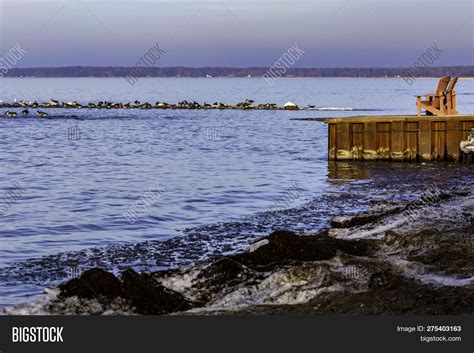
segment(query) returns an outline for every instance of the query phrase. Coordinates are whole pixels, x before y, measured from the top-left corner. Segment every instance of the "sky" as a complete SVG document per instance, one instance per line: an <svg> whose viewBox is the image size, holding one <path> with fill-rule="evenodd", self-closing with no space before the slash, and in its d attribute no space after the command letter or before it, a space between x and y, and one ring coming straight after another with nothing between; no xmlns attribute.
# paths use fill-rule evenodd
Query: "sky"
<svg viewBox="0 0 474 353"><path fill-rule="evenodd" d="M269 67L295 43L305 52L293 66L302 67L410 67L435 43L442 51L434 66L474 64L473 21L473 0L381 0L377 1L365 0L239 1L192 1L68 0L62 1L26 0L0 0L0 58L17 44L27 52L15 66L20 67L87 66L133 66L156 43L164 52L156 66L188 66Z"/></svg>

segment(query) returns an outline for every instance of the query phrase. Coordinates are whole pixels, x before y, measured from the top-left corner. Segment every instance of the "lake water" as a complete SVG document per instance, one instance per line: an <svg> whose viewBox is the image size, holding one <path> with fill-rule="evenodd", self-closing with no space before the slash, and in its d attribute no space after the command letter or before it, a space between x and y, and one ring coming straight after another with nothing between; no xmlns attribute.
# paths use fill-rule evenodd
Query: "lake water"
<svg viewBox="0 0 474 353"><path fill-rule="evenodd" d="M0 218L0 307L28 301L37 296L45 286L63 281L87 268L98 265L117 271L128 265L141 269L165 268L240 250L250 242L276 228L284 228L302 232L316 231L326 226L333 215L365 209L375 200L392 200L415 197L433 182L445 183L448 175L458 178L472 178L473 170L470 166L369 163L327 163L327 127L321 122L291 120L297 118L369 115L415 114L416 110L414 94L433 92L438 80L423 79L410 86L401 79L352 79L348 78L282 79L272 86L258 78L195 79L173 78L141 78L133 87L120 78L78 78L74 79L11 78L0 80L0 101L48 101L52 98L62 101L97 102L103 100L118 102L140 101L173 103L183 100L235 104L248 98L258 103L284 103L292 101L303 107L309 104L329 108L354 108L350 111L140 110L119 110L57 109L48 111L52 116L77 115L80 119L0 119L0 194L4 195L18 182L24 192ZM132 225L123 214L155 184L162 190L154 202ZM474 80L461 80L457 86L458 109L462 115L474 112Z"/></svg>

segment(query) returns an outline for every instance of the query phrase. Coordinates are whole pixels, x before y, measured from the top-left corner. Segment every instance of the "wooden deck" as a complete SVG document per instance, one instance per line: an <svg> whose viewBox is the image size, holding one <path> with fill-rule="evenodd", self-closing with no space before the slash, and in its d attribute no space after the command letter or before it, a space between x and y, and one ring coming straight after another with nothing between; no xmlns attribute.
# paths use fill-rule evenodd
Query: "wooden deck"
<svg viewBox="0 0 474 353"><path fill-rule="evenodd" d="M452 115L449 116L364 116L337 118L329 118L324 120L329 129L328 139L329 144L328 148L329 160L377 160L414 162L429 161L461 161L464 157L459 147L461 141L466 140L470 132L474 127L474 115Z"/></svg>

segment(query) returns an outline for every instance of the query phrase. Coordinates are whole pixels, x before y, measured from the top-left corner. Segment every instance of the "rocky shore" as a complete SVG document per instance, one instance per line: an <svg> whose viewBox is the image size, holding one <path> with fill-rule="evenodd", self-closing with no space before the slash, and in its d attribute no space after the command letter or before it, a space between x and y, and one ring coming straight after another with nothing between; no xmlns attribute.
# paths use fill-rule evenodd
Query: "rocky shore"
<svg viewBox="0 0 474 353"><path fill-rule="evenodd" d="M202 262L189 266L164 271L139 273L130 268L126 269L118 276L98 268L89 269L80 276L49 290L48 299L42 303L38 312L56 314L140 314L145 315L184 314L188 315L269 314L451 314L474 313L474 188L471 182L452 189L435 192L416 201L396 204L380 203L367 212L333 219L332 227L315 234L297 234L283 230L273 232L250 246L246 251ZM7 309L7 313L20 313L21 308Z"/></svg>

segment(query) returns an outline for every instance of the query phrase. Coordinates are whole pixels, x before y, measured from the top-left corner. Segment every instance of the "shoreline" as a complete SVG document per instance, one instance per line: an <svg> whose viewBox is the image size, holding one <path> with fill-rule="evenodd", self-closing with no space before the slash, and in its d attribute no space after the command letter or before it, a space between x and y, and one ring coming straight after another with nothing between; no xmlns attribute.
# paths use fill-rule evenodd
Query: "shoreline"
<svg viewBox="0 0 474 353"><path fill-rule="evenodd" d="M122 314L160 315L167 314L202 315L315 314L459 314L474 313L474 302L466 300L474 289L474 195L472 182L435 193L427 203L418 201L393 204L380 203L368 211L345 217L334 217L330 228L314 234L299 235L284 230L276 231L252 244L246 251L165 271L138 273L129 268L124 270L119 277L97 268L88 270L79 277L48 290L48 296L39 303L4 309L3 314L17 314L34 307L34 313L49 314Z"/></svg>
<svg viewBox="0 0 474 353"><path fill-rule="evenodd" d="M429 66L421 67L408 66L404 67L305 67L294 66L282 68L263 66L232 67L226 66L205 66L197 67L175 66L155 66L142 64L138 67L134 66L88 66L80 65L41 67L13 67L3 76L14 77L25 76L48 77L118 77L124 78L128 77L134 79L142 77L190 77L203 78L226 77L244 77L242 78L275 76L282 77L384 77L411 77L415 75L421 77L439 77L444 76L448 73L452 76L474 76L474 65Z"/></svg>
<svg viewBox="0 0 474 353"><path fill-rule="evenodd" d="M380 76L365 76L361 77L343 76L315 76L311 77L305 76L283 76L278 78L278 80L305 79L392 79L396 80L403 79L402 75L399 77L393 76L386 77ZM94 76L6 76L1 79L88 79L92 78L97 79L118 79L123 80L125 77L117 76L110 77ZM264 79L264 76L256 76L248 77L244 76L232 77L225 76L207 77L179 76L145 76L138 79L197 79L207 80L212 79L240 79L244 80L253 79ZM439 80L439 77L435 76L425 76L421 77L416 77L416 80ZM474 76L459 76L459 80L474 80Z"/></svg>

